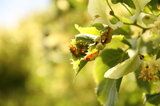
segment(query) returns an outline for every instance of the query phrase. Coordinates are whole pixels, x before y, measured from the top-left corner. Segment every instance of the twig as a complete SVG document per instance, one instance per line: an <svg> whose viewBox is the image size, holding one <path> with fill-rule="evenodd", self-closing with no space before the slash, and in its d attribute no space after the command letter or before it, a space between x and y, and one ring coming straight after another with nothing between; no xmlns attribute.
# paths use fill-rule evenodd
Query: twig
<svg viewBox="0 0 160 106"><path fill-rule="evenodd" d="M124 24L137 26L138 27L144 30L142 31L144 32L148 29L150 28L145 28L137 24L136 22L132 23L127 23L123 22ZM111 6L112 5L110 5L108 0L106 0L107 3L109 7L113 13L113 15L117 20L121 21L118 16L115 15L113 10ZM131 13L129 14L132 14L128 8L122 3L122 5L124 5L126 9Z"/></svg>
<svg viewBox="0 0 160 106"><path fill-rule="evenodd" d="M119 17L118 17L115 15L113 10L108 1L109 0L106 0L107 3L109 7L113 13L113 15L116 19L120 21Z"/></svg>
<svg viewBox="0 0 160 106"><path fill-rule="evenodd" d="M133 15L126 5L123 3L121 3L127 10L131 15Z"/></svg>

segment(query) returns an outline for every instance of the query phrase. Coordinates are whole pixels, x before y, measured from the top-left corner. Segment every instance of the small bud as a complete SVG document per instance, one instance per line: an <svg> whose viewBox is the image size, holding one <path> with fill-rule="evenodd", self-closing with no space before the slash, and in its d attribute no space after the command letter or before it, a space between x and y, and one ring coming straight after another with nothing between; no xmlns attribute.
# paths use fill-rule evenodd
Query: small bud
<svg viewBox="0 0 160 106"><path fill-rule="evenodd" d="M102 43L98 43L96 46L97 49L99 50L103 50L104 49L104 45Z"/></svg>
<svg viewBox="0 0 160 106"><path fill-rule="evenodd" d="M112 11L110 11L109 14L113 16L114 16L114 12Z"/></svg>

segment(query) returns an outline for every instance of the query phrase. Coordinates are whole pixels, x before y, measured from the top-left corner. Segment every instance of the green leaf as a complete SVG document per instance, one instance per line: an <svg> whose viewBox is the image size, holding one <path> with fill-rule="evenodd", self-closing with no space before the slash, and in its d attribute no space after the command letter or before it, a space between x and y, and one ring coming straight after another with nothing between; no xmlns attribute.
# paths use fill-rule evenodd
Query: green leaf
<svg viewBox="0 0 160 106"><path fill-rule="evenodd" d="M96 55L92 56L94 52L99 51L96 48L97 47L92 44L96 41L93 41L98 38L101 33L100 31L95 28L97 27L83 27L85 28L80 27L77 25L75 25L76 29L82 34L78 34L74 37L76 38L72 40L70 44L71 44L70 48L72 55L72 60L73 68L75 71L76 75L80 72L83 67L87 64L87 61L90 61L95 59L97 57L95 56L98 56L99 52L98 53L97 55L95 54ZM75 55L76 52L77 54L81 52L80 50L82 49L85 49L86 52L82 55ZM77 42L78 42L82 43L82 46L77 46ZM83 43L85 44L88 46L83 47ZM86 60L86 58L88 59L90 60Z"/></svg>
<svg viewBox="0 0 160 106"><path fill-rule="evenodd" d="M143 23L147 26L150 25L154 26L154 24L157 20L157 17L155 15L147 14L143 14L143 17L141 17L142 23Z"/></svg>
<svg viewBox="0 0 160 106"><path fill-rule="evenodd" d="M95 28L97 27L80 27L79 25L75 24L75 28L82 34L87 34L96 35L100 35L101 34L99 30L97 29Z"/></svg>
<svg viewBox="0 0 160 106"><path fill-rule="evenodd" d="M88 7L88 11L91 16L94 20L94 23L101 23L106 24L107 21L106 10L107 3L103 0L89 0Z"/></svg>
<svg viewBox="0 0 160 106"><path fill-rule="evenodd" d="M97 57L94 70L94 74L95 78L98 83L102 82L104 79L104 74L106 71L107 70L112 67L113 67L120 62L128 58L128 57L127 53L124 53L123 50L119 49L106 49L104 50L103 50L99 56L100 57Z"/></svg>
<svg viewBox="0 0 160 106"><path fill-rule="evenodd" d="M99 23L95 23L97 24L93 24L92 26L98 28L96 29L100 30L104 31L106 28L103 24Z"/></svg>
<svg viewBox="0 0 160 106"><path fill-rule="evenodd" d="M131 45L127 40L126 40L124 36L120 35L114 35L116 36L112 36L112 38L111 43L107 44L106 47L107 48L112 48L117 49L118 48L127 49L132 46Z"/></svg>
<svg viewBox="0 0 160 106"><path fill-rule="evenodd" d="M98 38L98 36L89 34L77 34L75 37L76 41L82 41L88 43L94 43L94 40Z"/></svg>
<svg viewBox="0 0 160 106"><path fill-rule="evenodd" d="M117 83L117 80L107 79L106 79L100 83L97 89L97 93L96 91L98 97L98 101L99 100L101 104L105 104L105 106L115 106L116 102L117 104L118 98L118 92L116 87Z"/></svg>
<svg viewBox="0 0 160 106"><path fill-rule="evenodd" d="M140 37L137 41L137 50L135 54L130 58L121 63L120 63L114 67L113 67L110 69L106 71L104 76L105 78L118 79L131 72L136 71L139 67L141 63L141 61L139 57L139 54L141 42L141 38Z"/></svg>
<svg viewBox="0 0 160 106"><path fill-rule="evenodd" d="M135 4L136 8L139 8L142 12L144 8L144 7L152 0L133 0L134 4Z"/></svg>
<svg viewBox="0 0 160 106"><path fill-rule="evenodd" d="M111 0L111 1L113 4L122 3L124 1L122 0Z"/></svg>
<svg viewBox="0 0 160 106"><path fill-rule="evenodd" d="M106 10L107 4L105 0L89 0L88 7L88 11L91 16L93 19L93 24L98 23L106 24L107 25L113 29L115 29L122 26L123 24L124 23L120 21L115 24L113 24L110 22L109 15L110 12L107 8Z"/></svg>
<svg viewBox="0 0 160 106"><path fill-rule="evenodd" d="M128 5L129 7L134 8L135 8L134 4L132 0L112 0L110 1L114 4L120 3L124 3Z"/></svg>
<svg viewBox="0 0 160 106"><path fill-rule="evenodd" d="M129 25L123 25L122 27L118 28L117 29L113 31L113 35L123 35L128 38L130 38L132 33L132 32Z"/></svg>
<svg viewBox="0 0 160 106"><path fill-rule="evenodd" d="M87 63L87 61L85 60L74 60L72 59L73 68L77 76L78 74L81 70Z"/></svg>
<svg viewBox="0 0 160 106"><path fill-rule="evenodd" d="M115 80L110 79L106 79L103 77L106 70L114 66L120 62L128 58L128 55L127 54L122 51L124 50L118 49L107 49L103 50L99 56L100 57L97 57L94 70L94 74L95 78L98 83L97 91L96 94L97 92L97 97L101 104L105 104L107 106L114 106L116 103L118 99L117 99L118 97L117 96L119 89L121 81L121 79Z"/></svg>
<svg viewBox="0 0 160 106"><path fill-rule="evenodd" d="M104 76L105 78L118 79L131 72L136 71L139 67L141 63L141 61L139 57L139 53L137 52L134 56L124 61L125 62L120 63L114 67L110 69L106 72Z"/></svg>
<svg viewBox="0 0 160 106"><path fill-rule="evenodd" d="M158 105L159 103L160 105L160 93L157 93L153 94L146 94L146 101L152 104Z"/></svg>
<svg viewBox="0 0 160 106"><path fill-rule="evenodd" d="M153 14L158 15L160 10L159 8L160 4L160 0L151 0L148 4L147 8L146 6L145 8L145 12Z"/></svg>
<svg viewBox="0 0 160 106"><path fill-rule="evenodd" d="M136 8L135 13L131 18L131 19L134 23L136 19L137 21L137 19L140 14L142 10L143 12L144 7L152 0L132 0Z"/></svg>

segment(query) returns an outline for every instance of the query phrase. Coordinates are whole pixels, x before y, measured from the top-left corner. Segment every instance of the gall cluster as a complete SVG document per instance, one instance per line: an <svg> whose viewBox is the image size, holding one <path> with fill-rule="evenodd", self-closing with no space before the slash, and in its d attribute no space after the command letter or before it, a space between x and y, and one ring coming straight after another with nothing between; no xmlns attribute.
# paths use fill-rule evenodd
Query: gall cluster
<svg viewBox="0 0 160 106"><path fill-rule="evenodd" d="M76 57L81 57L86 55L88 48L89 44L86 42L79 41L75 43L77 44L75 46L71 45L73 46L70 46L70 50L72 54Z"/></svg>

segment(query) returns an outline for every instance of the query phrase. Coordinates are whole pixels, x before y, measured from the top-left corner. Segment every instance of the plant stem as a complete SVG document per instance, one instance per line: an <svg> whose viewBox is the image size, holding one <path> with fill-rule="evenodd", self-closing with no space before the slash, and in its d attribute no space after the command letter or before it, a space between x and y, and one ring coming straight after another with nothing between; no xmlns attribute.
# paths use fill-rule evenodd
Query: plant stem
<svg viewBox="0 0 160 106"><path fill-rule="evenodd" d="M106 0L106 1L108 5L112 12L113 11L114 12L108 1L109 0Z"/></svg>
<svg viewBox="0 0 160 106"><path fill-rule="evenodd" d="M106 0L107 3L109 7L113 13L113 15L116 19L120 21L119 17L118 17L115 15L113 10L111 6L110 5L108 0Z"/></svg>
<svg viewBox="0 0 160 106"><path fill-rule="evenodd" d="M144 32L148 29L150 28L145 28L137 24L136 22L132 23L127 23L123 22L124 24L137 26L138 27L144 30L142 31ZM121 21L118 16L115 15L113 10L111 6L112 5L110 5L108 0L106 0L107 3L110 9L113 13L113 16L119 21ZM132 14L128 8L122 3L123 6L128 10L131 15L132 15Z"/></svg>
<svg viewBox="0 0 160 106"><path fill-rule="evenodd" d="M138 27L144 30L146 30L150 28L145 28L139 25L135 22L136 23L127 23L123 22L124 24L129 25L133 25Z"/></svg>
<svg viewBox="0 0 160 106"><path fill-rule="evenodd" d="M127 10L131 15L133 15L126 5L123 3L121 3Z"/></svg>

